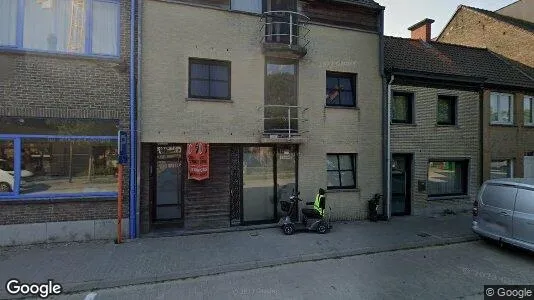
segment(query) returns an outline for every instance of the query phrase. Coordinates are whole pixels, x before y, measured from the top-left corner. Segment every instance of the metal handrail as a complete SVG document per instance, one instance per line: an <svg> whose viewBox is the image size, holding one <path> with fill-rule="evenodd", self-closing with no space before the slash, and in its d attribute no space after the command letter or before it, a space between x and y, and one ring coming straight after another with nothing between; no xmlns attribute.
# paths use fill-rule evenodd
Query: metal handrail
<svg viewBox="0 0 534 300"><path fill-rule="evenodd" d="M304 14L292 11L268 11L263 13L261 19L265 19L263 24L260 30L264 32L262 40L268 43L275 43L288 44L290 47L295 45L297 46L306 47L310 41L306 38L310 31L307 25L310 20L311 19ZM276 28L277 25L281 27L283 25L288 26L288 33L282 33L280 28ZM267 41L269 40L280 39L281 36L288 37L289 41ZM268 20L268 18L272 18L274 20Z"/></svg>
<svg viewBox="0 0 534 300"><path fill-rule="evenodd" d="M278 120L285 121L287 126L284 128L277 129L283 132L287 132L289 140L293 135L298 134L299 130L298 129L298 123L296 129L291 128L291 121L297 120L298 121L303 119L299 117L300 112L299 111L303 107L296 105L278 105L274 104L272 105L264 105L259 108L264 110L264 115L263 120ZM287 115L283 115L272 117L265 117L265 108L287 108ZM291 117L292 109L294 114L296 109L296 117ZM265 128L264 127L264 131L267 132L270 130Z"/></svg>

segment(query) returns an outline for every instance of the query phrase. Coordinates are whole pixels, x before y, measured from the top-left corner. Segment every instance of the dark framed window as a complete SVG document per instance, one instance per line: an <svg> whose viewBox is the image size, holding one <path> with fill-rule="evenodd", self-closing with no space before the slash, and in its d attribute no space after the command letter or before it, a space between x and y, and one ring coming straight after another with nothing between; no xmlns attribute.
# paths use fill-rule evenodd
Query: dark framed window
<svg viewBox="0 0 534 300"><path fill-rule="evenodd" d="M468 160L445 161L441 160L437 160L433 161L430 161L428 165L428 178L427 189L429 197L450 196L467 195L468 179Z"/></svg>
<svg viewBox="0 0 534 300"><path fill-rule="evenodd" d="M533 126L534 124L534 96L524 96L524 124L529 126Z"/></svg>
<svg viewBox="0 0 534 300"><path fill-rule="evenodd" d="M190 58L189 63L189 98L223 99L230 100L230 61L224 61Z"/></svg>
<svg viewBox="0 0 534 300"><path fill-rule="evenodd" d="M438 95L437 112L437 125L456 125L457 97L453 96L448 96Z"/></svg>
<svg viewBox="0 0 534 300"><path fill-rule="evenodd" d="M327 176L328 180L327 189L351 189L356 188L356 154L327 154Z"/></svg>
<svg viewBox="0 0 534 300"><path fill-rule="evenodd" d="M513 177L513 160L492 160L491 163L490 179L511 178Z"/></svg>
<svg viewBox="0 0 534 300"><path fill-rule="evenodd" d="M414 123L413 120L413 101L414 97L413 93L399 92L393 92L393 95L391 103L391 123L403 123L410 124Z"/></svg>
<svg viewBox="0 0 534 300"><path fill-rule="evenodd" d="M356 90L357 74L348 73L330 72L326 72L326 105L329 106L356 107Z"/></svg>

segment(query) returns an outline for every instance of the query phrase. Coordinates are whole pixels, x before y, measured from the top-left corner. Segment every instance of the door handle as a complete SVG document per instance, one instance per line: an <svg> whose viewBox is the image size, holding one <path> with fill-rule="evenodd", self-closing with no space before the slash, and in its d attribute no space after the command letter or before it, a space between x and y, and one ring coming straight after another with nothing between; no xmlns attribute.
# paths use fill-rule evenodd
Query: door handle
<svg viewBox="0 0 534 300"><path fill-rule="evenodd" d="M504 216L508 216L509 214L506 212L502 211L501 213L500 211L500 215Z"/></svg>
<svg viewBox="0 0 534 300"><path fill-rule="evenodd" d="M534 225L534 222L531 222L527 221L527 224L530 225Z"/></svg>

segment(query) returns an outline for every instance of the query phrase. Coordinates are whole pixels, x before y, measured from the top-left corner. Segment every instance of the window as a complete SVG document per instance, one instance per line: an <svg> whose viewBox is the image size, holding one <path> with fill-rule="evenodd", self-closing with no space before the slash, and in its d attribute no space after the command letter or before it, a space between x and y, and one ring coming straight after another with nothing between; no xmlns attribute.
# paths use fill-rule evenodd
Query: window
<svg viewBox="0 0 534 300"><path fill-rule="evenodd" d="M438 96L437 115L437 125L456 125L456 108L457 98L452 96Z"/></svg>
<svg viewBox="0 0 534 300"><path fill-rule="evenodd" d="M262 12L262 0L232 0L231 3L231 9L234 10L248 12L261 14Z"/></svg>
<svg viewBox="0 0 534 300"><path fill-rule="evenodd" d="M119 34L120 6L118 0L20 0L21 5L17 5L18 1L10 1L2 0L0 4L0 47L6 47L58 53L69 53L90 55L119 56Z"/></svg>
<svg viewBox="0 0 534 300"><path fill-rule="evenodd" d="M290 60L268 59L266 63L265 88L264 111L264 130L269 133L276 134L281 134L298 133L298 121L299 112L297 104L297 72L298 66L295 62Z"/></svg>
<svg viewBox="0 0 534 300"><path fill-rule="evenodd" d="M467 189L468 161L430 161L428 167L428 180L427 189L429 197L443 196L466 195L467 193Z"/></svg>
<svg viewBox="0 0 534 300"><path fill-rule="evenodd" d="M411 93L393 92L393 97L391 105L391 111L392 123L405 123L409 124L413 123L413 100L414 96Z"/></svg>
<svg viewBox="0 0 534 300"><path fill-rule="evenodd" d="M189 97L194 98L228 99L230 99L230 62L224 61L197 59L190 59L189 64Z"/></svg>
<svg viewBox="0 0 534 300"><path fill-rule="evenodd" d="M357 78L356 74L345 73L331 72L326 72L326 106L335 106L356 107L356 87L355 83Z"/></svg>
<svg viewBox="0 0 534 300"><path fill-rule="evenodd" d="M327 154L327 176L328 180L327 189L349 189L356 188L356 154Z"/></svg>
<svg viewBox="0 0 534 300"><path fill-rule="evenodd" d="M527 125L534 125L534 96L525 96L524 99L524 124Z"/></svg>
<svg viewBox="0 0 534 300"><path fill-rule="evenodd" d="M517 191L517 195L515 205L515 211L521 213L527 214L534 215L534 190L530 190L519 188ZM515 199L512 197L510 197L510 199Z"/></svg>
<svg viewBox="0 0 534 300"><path fill-rule="evenodd" d="M497 93L491 93L491 124L513 124L513 95L509 94Z"/></svg>
<svg viewBox="0 0 534 300"><path fill-rule="evenodd" d="M514 210L514 206L517 190L517 188L509 186L504 186L489 184L484 187L482 198L483 203L486 205L502 209L510 210Z"/></svg>
<svg viewBox="0 0 534 300"><path fill-rule="evenodd" d="M492 161L491 164L491 179L506 178L512 178L513 176L513 165L512 160L502 160L500 161Z"/></svg>
<svg viewBox="0 0 534 300"><path fill-rule="evenodd" d="M112 120L69 119L24 118L0 117L0 126L3 130L0 136L0 198L25 198L84 197L116 197L117 173L117 137L118 121Z"/></svg>

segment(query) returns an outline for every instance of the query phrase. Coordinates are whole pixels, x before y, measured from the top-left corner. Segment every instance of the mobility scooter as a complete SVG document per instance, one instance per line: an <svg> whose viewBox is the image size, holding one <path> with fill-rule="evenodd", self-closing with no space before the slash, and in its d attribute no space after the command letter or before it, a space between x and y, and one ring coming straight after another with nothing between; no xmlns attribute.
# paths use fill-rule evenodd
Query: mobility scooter
<svg viewBox="0 0 534 300"><path fill-rule="evenodd" d="M300 191L296 195L294 194L290 197L289 201L281 201L281 207L282 211L287 212L287 216L280 218L278 225L279 225L285 235L292 235L296 230L303 231L301 230L314 231L321 234L326 233L331 227L329 220L324 218L325 202L325 196L321 197L320 205L319 206L323 212L322 217L317 214L313 209L302 209L302 221L298 213L298 202L303 200L299 199ZM313 205L315 202L306 202L306 205ZM324 190L320 190L321 195L324 195Z"/></svg>

